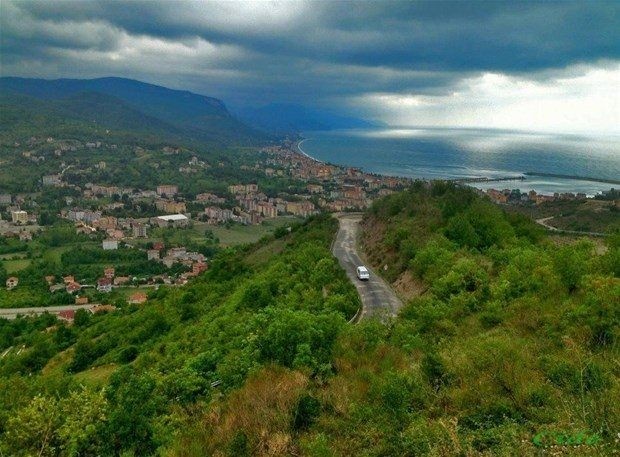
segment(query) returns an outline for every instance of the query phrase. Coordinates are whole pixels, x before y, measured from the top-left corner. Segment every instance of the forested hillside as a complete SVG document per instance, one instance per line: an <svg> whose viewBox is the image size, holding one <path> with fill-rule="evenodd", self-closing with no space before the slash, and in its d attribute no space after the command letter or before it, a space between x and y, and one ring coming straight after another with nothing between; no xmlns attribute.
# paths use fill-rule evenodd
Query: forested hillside
<svg viewBox="0 0 620 457"><path fill-rule="evenodd" d="M30 110L37 121L29 124L39 129L32 134L41 135L41 126L54 135L72 131L58 130L68 121L74 129L79 122L96 126L101 129L112 129L128 132L155 135L169 140L183 138L184 144L203 143L212 145L233 144L255 145L269 140L268 136L245 125L230 114L221 100L185 91L175 90L124 78L72 79L52 80L4 77L0 81L3 111L10 110L15 113L2 118L3 128L14 117L24 118L13 114L23 114L23 110Z"/></svg>
<svg viewBox="0 0 620 457"><path fill-rule="evenodd" d="M141 307L131 306L103 315L77 314L74 326L68 327L51 316L0 322L0 350L23 348L0 359L1 392L0 397L0 448L4 455L94 455L149 455L169 447L183 428L183 422L193 423L198 414L210 414L212 403L243 385L247 377L265 370L287 373L291 370L300 370L319 379L326 379L333 371L332 360L335 341L359 306L357 295L328 250L337 223L329 217L320 217L295 228L292 232L245 249L223 253L207 273L185 288L163 287L153 293L148 305ZM272 380L273 395L278 393L278 380Z"/></svg>

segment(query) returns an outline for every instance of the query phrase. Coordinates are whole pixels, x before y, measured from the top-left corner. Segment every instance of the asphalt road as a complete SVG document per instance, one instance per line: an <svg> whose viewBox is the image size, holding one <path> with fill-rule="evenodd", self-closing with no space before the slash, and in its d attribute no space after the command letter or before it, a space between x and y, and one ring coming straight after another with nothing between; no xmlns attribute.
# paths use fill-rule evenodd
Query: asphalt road
<svg viewBox="0 0 620 457"><path fill-rule="evenodd" d="M15 319L19 315L36 315L48 312L51 314L57 314L62 311L84 309L88 310L96 306L92 304L87 304L85 305L67 305L59 306L41 307L19 308L0 308L0 318L9 319Z"/></svg>
<svg viewBox="0 0 620 457"><path fill-rule="evenodd" d="M332 252L346 272L349 278L356 288L362 301L362 310L358 319L376 317L383 319L395 316L403 305L389 285L367 265L365 265L370 272L370 279L366 281L359 280L356 275L356 267L364 264L358 255L356 243L361 216L352 214L339 215L339 230L332 248Z"/></svg>

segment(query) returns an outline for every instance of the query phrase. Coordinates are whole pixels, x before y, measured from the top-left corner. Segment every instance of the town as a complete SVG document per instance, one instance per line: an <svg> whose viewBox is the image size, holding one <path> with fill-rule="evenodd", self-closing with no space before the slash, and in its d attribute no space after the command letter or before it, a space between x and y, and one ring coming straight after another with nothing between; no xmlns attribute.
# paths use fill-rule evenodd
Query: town
<svg viewBox="0 0 620 457"><path fill-rule="evenodd" d="M32 255L26 246L56 224L71 224L75 236L81 237L78 246L90 246L91 252L97 249L102 252L123 251L122 257L106 254L91 267L91 274L84 278L77 264L75 270L61 272L62 276L41 273L51 295L61 291L70 295L76 304L85 305L90 300L109 302L102 294L123 290L122 301L135 304L147 301L146 291L158 288L162 284L180 286L209 267L209 255L214 253L219 240L213 233L214 229L226 230L232 227L263 227L271 221L278 221L270 230L322 212L362 211L375 200L411 185L412 179L375 175L355 168L323 163L308 156L299 149L297 140L286 140L276 145L263 147L240 163L227 165L221 161L202 159L193 151L167 144L156 152L175 167L177 181L161 182L151 188L109 184L106 178L115 166L102 158L94 158L90 163L71 157L83 151L104 156L128 147L96 141L84 142L31 137L26 143L28 150L22 152L20 159L35 167L44 163L58 162L59 172L40 175L39 192L0 194L0 239L5 245L1 253L7 264L14 263L16 268L6 274L6 292L20 290L20 264L27 262L20 249ZM548 202L587 199L583 194L558 194L551 196L511 189L499 190L480 191L496 203L507 205L540 205ZM188 192L185 184L204 174L217 173L235 167L250 179L228 180L228 186L207 186ZM133 146L131 152L139 159L150 154L147 146ZM46 208L46 193L62 196L59 203ZM132 256L133 268L125 261L125 269L114 264L128 255ZM161 164L151 162L150 166L161 172L166 163L163 159ZM196 234L205 235L202 244L191 241ZM148 269L134 267L142 261L149 265ZM23 149L17 141L14 150ZM98 175L103 181L93 182ZM273 188L271 183L284 183ZM98 265L97 276L92 271Z"/></svg>

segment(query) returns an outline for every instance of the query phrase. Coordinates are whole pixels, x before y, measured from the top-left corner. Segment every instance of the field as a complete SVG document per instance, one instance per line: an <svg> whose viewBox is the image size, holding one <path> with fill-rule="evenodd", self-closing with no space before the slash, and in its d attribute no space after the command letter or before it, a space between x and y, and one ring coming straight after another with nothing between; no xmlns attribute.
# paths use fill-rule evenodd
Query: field
<svg viewBox="0 0 620 457"><path fill-rule="evenodd" d="M203 243L206 239L206 234L209 230L215 238L219 239L220 244L224 246L230 246L242 244L254 243L266 235L274 232L277 228L293 224L300 221L300 218L289 216L278 216L280 217L266 220L261 225L244 225L234 224L229 226L221 225L210 225L204 222L194 222L189 228L167 229L155 228L150 233L149 241L163 241L167 244L185 245L193 243Z"/></svg>

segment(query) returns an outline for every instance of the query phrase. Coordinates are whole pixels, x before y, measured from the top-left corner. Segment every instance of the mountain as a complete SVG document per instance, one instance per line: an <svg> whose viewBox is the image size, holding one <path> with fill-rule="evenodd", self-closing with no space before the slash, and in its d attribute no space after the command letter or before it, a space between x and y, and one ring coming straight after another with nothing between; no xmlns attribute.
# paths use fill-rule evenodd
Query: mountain
<svg viewBox="0 0 620 457"><path fill-rule="evenodd" d="M66 135L71 137L120 139L142 138L143 140L184 142L183 131L159 119L146 115L131 107L121 100L111 96L94 92L76 93L66 98L56 99L39 99L25 95L7 92L0 94L0 132L5 138L24 137L34 134L42 136Z"/></svg>
<svg viewBox="0 0 620 457"><path fill-rule="evenodd" d="M215 143L227 143L252 144L266 141L268 137L244 124L232 115L221 100L185 91L176 90L129 79L111 77L85 80L77 79L61 79L55 80L3 77L0 81L0 93L10 93L26 95L41 100L82 105L92 103L92 107L105 108L106 112L113 110L113 103L122 102L125 115L129 109L142 116L141 121L152 122L151 129L163 128L166 134L171 129L182 135L188 140ZM131 129L131 122L125 126L116 125L117 128ZM95 93L100 95L98 100L92 99ZM138 119L133 115L133 121Z"/></svg>
<svg viewBox="0 0 620 457"><path fill-rule="evenodd" d="M305 131L363 128L376 127L378 124L362 119L339 115L329 111L306 107L301 105L273 103L262 107L246 109L240 113L240 117L247 123L255 127L268 132L283 133L296 133Z"/></svg>

